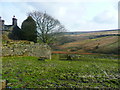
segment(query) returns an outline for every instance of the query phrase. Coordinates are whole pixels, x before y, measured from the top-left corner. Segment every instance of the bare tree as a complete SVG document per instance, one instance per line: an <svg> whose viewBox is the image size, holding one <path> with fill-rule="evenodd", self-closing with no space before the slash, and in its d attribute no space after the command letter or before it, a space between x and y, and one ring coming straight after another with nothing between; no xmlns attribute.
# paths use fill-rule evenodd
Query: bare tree
<svg viewBox="0 0 120 90"><path fill-rule="evenodd" d="M32 17L36 22L38 34L38 39L44 43L45 43L49 44L54 42L57 37L64 31L65 31L65 29L63 25L61 25L61 23L56 19L55 19L49 15L48 14L36 11L32 12L31 13L30 11L29 16L33 16Z"/></svg>

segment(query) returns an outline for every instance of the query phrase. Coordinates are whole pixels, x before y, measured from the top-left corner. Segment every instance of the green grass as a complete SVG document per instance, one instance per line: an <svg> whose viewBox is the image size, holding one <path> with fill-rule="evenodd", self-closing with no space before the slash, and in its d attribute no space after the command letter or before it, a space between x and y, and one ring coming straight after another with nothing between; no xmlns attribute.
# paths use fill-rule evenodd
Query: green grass
<svg viewBox="0 0 120 90"><path fill-rule="evenodd" d="M6 80L8 80L8 86L14 88L81 88L88 87L93 88L97 87L104 88L118 88L118 85L119 83L117 78L119 77L118 72L118 62L117 57L114 56L113 58L111 55L111 58L106 56L106 57L102 55L101 58L99 54L99 56L93 55L82 55L79 60L75 61L63 60L59 60L59 59L58 55L53 55L51 60L39 61L37 57L31 57L27 56L21 57L3 57L2 60L3 69L2 70L2 78Z"/></svg>

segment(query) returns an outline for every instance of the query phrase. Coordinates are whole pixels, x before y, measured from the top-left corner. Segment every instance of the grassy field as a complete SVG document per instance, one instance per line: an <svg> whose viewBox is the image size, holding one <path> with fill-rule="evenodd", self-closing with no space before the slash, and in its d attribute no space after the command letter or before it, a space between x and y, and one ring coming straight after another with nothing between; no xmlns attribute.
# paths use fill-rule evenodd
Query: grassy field
<svg viewBox="0 0 120 90"><path fill-rule="evenodd" d="M118 65L118 58L117 56L105 55L81 55L79 58L79 60L61 60L59 59L59 55L52 55L52 59L50 60L41 61L36 57L23 56L15 57L3 57L2 60L2 78L6 80L8 80L8 82L7 86L14 88L118 88L119 83L118 78L119 78Z"/></svg>

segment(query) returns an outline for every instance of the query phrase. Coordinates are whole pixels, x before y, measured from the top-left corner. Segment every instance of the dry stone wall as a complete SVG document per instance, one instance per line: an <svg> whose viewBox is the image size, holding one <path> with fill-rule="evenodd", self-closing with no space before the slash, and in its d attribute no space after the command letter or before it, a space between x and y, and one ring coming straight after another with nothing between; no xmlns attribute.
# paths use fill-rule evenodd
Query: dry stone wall
<svg viewBox="0 0 120 90"><path fill-rule="evenodd" d="M6 45L8 44L3 44L2 51L2 56L21 56L25 55L29 56L44 57L50 59L51 59L51 50L49 46L47 45L45 45L36 43L34 44L18 44L8 45L10 44Z"/></svg>

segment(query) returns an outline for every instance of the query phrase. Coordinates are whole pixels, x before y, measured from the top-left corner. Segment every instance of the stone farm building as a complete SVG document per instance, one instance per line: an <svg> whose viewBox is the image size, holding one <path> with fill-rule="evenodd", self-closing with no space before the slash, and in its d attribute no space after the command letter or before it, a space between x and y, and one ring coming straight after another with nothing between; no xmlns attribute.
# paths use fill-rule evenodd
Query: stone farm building
<svg viewBox="0 0 120 90"><path fill-rule="evenodd" d="M25 55L30 56L42 57L46 58L51 59L51 48L47 45L36 43L31 44L29 43L30 44L15 43L14 45L13 43L10 47L8 44L3 44L2 47L2 56L21 56ZM9 34L9 33L13 31L14 29L18 30L20 29L17 25L17 20L14 15L12 19L12 24L10 25L5 25L5 21L1 19L1 16L0 19L0 31L2 31L2 34L6 34L6 32L8 36Z"/></svg>
<svg viewBox="0 0 120 90"><path fill-rule="evenodd" d="M4 30L2 31L7 30L8 30L12 31L15 26L17 26L18 29L19 27L17 25L17 20L14 15L12 19L12 24L10 25L5 25L5 21L1 19L1 16L0 19L0 30Z"/></svg>

